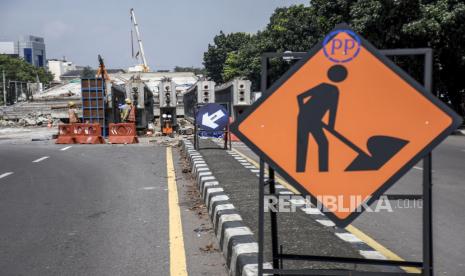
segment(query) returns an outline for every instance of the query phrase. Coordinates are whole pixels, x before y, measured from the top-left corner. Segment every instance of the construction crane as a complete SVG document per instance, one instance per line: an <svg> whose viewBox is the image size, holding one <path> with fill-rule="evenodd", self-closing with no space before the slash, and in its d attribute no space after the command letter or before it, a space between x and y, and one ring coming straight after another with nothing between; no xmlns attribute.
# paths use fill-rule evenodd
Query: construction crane
<svg viewBox="0 0 465 276"><path fill-rule="evenodd" d="M145 72L149 72L150 70L150 68L148 66L144 51L139 29L138 25L136 21L134 10L132 7L130 10L131 20L135 30L138 42L139 50L139 52L134 56L137 58L139 54L140 54L143 64L139 65L142 67L142 71ZM132 42L132 36L131 38L131 44ZM132 30L131 33L132 35Z"/></svg>

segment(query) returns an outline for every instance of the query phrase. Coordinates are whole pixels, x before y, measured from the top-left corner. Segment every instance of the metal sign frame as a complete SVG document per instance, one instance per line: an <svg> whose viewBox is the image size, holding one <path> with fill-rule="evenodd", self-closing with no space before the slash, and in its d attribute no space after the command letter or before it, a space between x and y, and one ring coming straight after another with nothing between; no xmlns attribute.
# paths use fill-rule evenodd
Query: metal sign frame
<svg viewBox="0 0 465 276"><path fill-rule="evenodd" d="M451 124L432 140L420 151L412 157L404 164L375 191L372 196L365 204L369 205L373 202L396 182L416 164L459 126L462 120L458 115L443 102L428 91L403 70L396 65L370 43L360 36L359 38L363 47L387 67L399 76L403 80L434 105L448 115L451 119ZM269 164L274 168L298 190L303 194L310 196L313 204L318 205L320 203L315 195L313 195L291 176L265 152L259 148L245 135L240 131L238 126L244 121L264 102L310 59L320 51L323 47L322 40L307 53L302 56L301 60L295 64L274 83L270 87L265 90L262 89L263 95L248 109L244 113L231 127L233 131L239 139L248 145L252 150L260 155ZM326 215L335 222L337 226L344 227L351 223L362 212L353 212L345 218L341 219L331 212L325 212ZM340 24L333 30L350 30L350 27L346 24ZM292 53L288 56L292 57Z"/></svg>
<svg viewBox="0 0 465 276"><path fill-rule="evenodd" d="M268 162L268 181L265 181L265 159L260 155L259 188L259 208L258 275L261 276L265 274L282 275L345 275L349 276L356 275L412 275L433 276L434 272L433 267L432 203L432 153L429 151L423 159L422 195L413 195L409 194L401 195L388 194L388 199L423 199L423 214L422 233L423 237L422 252L422 262L410 261L403 261L368 259L327 256L292 254L284 254L282 245L279 245L278 234L277 213L273 209L269 210L270 214L272 258L272 269L264 269L263 265L264 261L264 205L265 195L279 197L276 193L275 180L275 171ZM416 273L398 272L399 273L387 272L372 272L351 270L319 269L283 269L283 260L291 260L312 261L336 263L362 264L369 265L414 267L423 269L420 274ZM423 90L429 93L429 98L434 97L432 90L432 75L433 67L432 60L433 56L431 48L419 48L417 49L399 49L379 50L385 57L390 56L414 56L419 55L424 56L424 71ZM305 58L309 54L302 52L294 53L264 53L261 57L261 92L267 91L268 85L268 69L269 59L273 58L282 57ZM383 190L375 196L372 201L376 200L384 193L385 189L381 189ZM269 194L265 194L265 185L269 185Z"/></svg>
<svg viewBox="0 0 465 276"><path fill-rule="evenodd" d="M227 124L223 130L217 130L203 129L198 126L197 119L199 108L207 104L202 103L202 104L197 103L194 107L194 149L199 150L200 148L199 138L199 134L200 132L213 133L221 132L222 131L224 135L224 144L223 149L226 150L231 150L232 148L231 138L230 127L230 123Z"/></svg>

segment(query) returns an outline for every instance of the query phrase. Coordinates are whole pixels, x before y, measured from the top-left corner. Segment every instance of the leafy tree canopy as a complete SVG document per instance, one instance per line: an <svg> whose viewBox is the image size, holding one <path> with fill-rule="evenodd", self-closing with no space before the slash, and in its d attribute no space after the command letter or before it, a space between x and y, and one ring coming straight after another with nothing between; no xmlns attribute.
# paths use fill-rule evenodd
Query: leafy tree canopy
<svg viewBox="0 0 465 276"><path fill-rule="evenodd" d="M21 58L13 57L6 55L0 54L0 76L4 70L6 80L10 80L28 82L36 82L38 77L40 82L45 83L50 83L53 79L53 74L47 70L43 68L38 68L28 63Z"/></svg>
<svg viewBox="0 0 465 276"><path fill-rule="evenodd" d="M208 76L219 83L238 77L246 77L252 81L254 89L259 89L260 77L260 56L262 52L307 51L327 34L338 23L345 22L380 49L432 47L434 52L434 91L447 103L464 116L465 73L465 3L461 0L416 0L408 1L386 0L312 0L308 6L298 5L276 9L264 30L252 35L241 33L226 34L222 32L214 38L214 43L209 45L204 55L204 65ZM421 58L400 57L393 60L417 80L422 81L423 62ZM275 60L271 62L270 80L275 80L290 66L281 60Z"/></svg>
<svg viewBox="0 0 465 276"><path fill-rule="evenodd" d="M208 44L208 51L204 53L204 64L207 75L214 81L217 83L223 83L223 67L226 60L229 52L237 51L241 46L246 44L250 41L251 35L240 32L238 33L224 34L221 30L219 35L215 36L213 45Z"/></svg>
<svg viewBox="0 0 465 276"><path fill-rule="evenodd" d="M93 69L89 66L85 66L87 67L84 67L81 73L81 77L82 79L95 78L96 74L96 70Z"/></svg>

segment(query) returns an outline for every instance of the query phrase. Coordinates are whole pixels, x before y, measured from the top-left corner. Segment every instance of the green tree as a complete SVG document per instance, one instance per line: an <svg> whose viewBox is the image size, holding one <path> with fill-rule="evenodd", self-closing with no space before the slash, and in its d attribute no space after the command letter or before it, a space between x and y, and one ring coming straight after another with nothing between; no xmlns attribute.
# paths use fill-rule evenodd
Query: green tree
<svg viewBox="0 0 465 276"><path fill-rule="evenodd" d="M271 40L269 35L264 32L259 32L255 35L251 36L250 40L245 44L241 46L239 50L228 53L224 64L222 76L224 82L231 80L237 77L244 77L252 81L252 89L256 91L260 90L259 83L260 85L261 54L265 52L275 51L274 43Z"/></svg>
<svg viewBox="0 0 465 276"><path fill-rule="evenodd" d="M5 70L5 76L6 80L11 80L27 82L36 82L38 77L40 82L47 84L53 80L53 74L49 71L43 68L38 68L28 63L22 59L6 55L0 54L0 75Z"/></svg>
<svg viewBox="0 0 465 276"><path fill-rule="evenodd" d="M447 103L464 116L465 79L463 75L465 71L465 5L462 0L416 0L408 1L386 0L311 0L309 6L299 5L276 9L265 29L249 37L246 43L240 43L238 48L218 47L227 37L222 33L215 37L215 45L210 45L204 56L208 76L220 82L239 76L246 77L252 81L254 89L257 89L260 79L260 56L263 52L308 51L316 42L321 40L336 24L343 22L349 23L355 30L380 49L432 47L434 52L434 91ZM423 59L416 57L396 57L392 60L416 79L422 82L423 66ZM273 82L290 66L281 59L271 60L270 78Z"/></svg>
<svg viewBox="0 0 465 276"><path fill-rule="evenodd" d="M223 83L223 67L226 60L229 52L237 51L241 46L247 44L249 41L251 36L248 34L242 32L238 33L224 34L221 30L219 35L215 36L213 45L209 44L207 52L204 53L204 62L203 62L207 75L214 81L218 83Z"/></svg>
<svg viewBox="0 0 465 276"><path fill-rule="evenodd" d="M458 0L435 0L428 4L422 5L420 9L421 15L417 20L414 20L403 26L403 32L413 40L418 42L418 46L425 46L433 48L434 52L434 90L444 101L450 105L463 116L465 115L465 80L464 76L465 72L465 2Z"/></svg>
<svg viewBox="0 0 465 276"><path fill-rule="evenodd" d="M81 73L81 78L85 79L88 78L95 78L96 74L96 71L91 68L90 66L85 66L87 67L84 67L82 72Z"/></svg>

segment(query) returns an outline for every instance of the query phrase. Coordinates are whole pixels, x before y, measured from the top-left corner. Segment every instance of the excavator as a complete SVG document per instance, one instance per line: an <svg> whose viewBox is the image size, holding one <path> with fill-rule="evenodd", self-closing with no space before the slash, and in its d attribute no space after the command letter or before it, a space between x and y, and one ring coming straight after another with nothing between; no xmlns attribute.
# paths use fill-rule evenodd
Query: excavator
<svg viewBox="0 0 465 276"><path fill-rule="evenodd" d="M110 81L110 78L106 69L105 66L104 62L100 54L98 56L99 66L96 75L97 78L102 77L100 78L107 80L105 81Z"/></svg>

